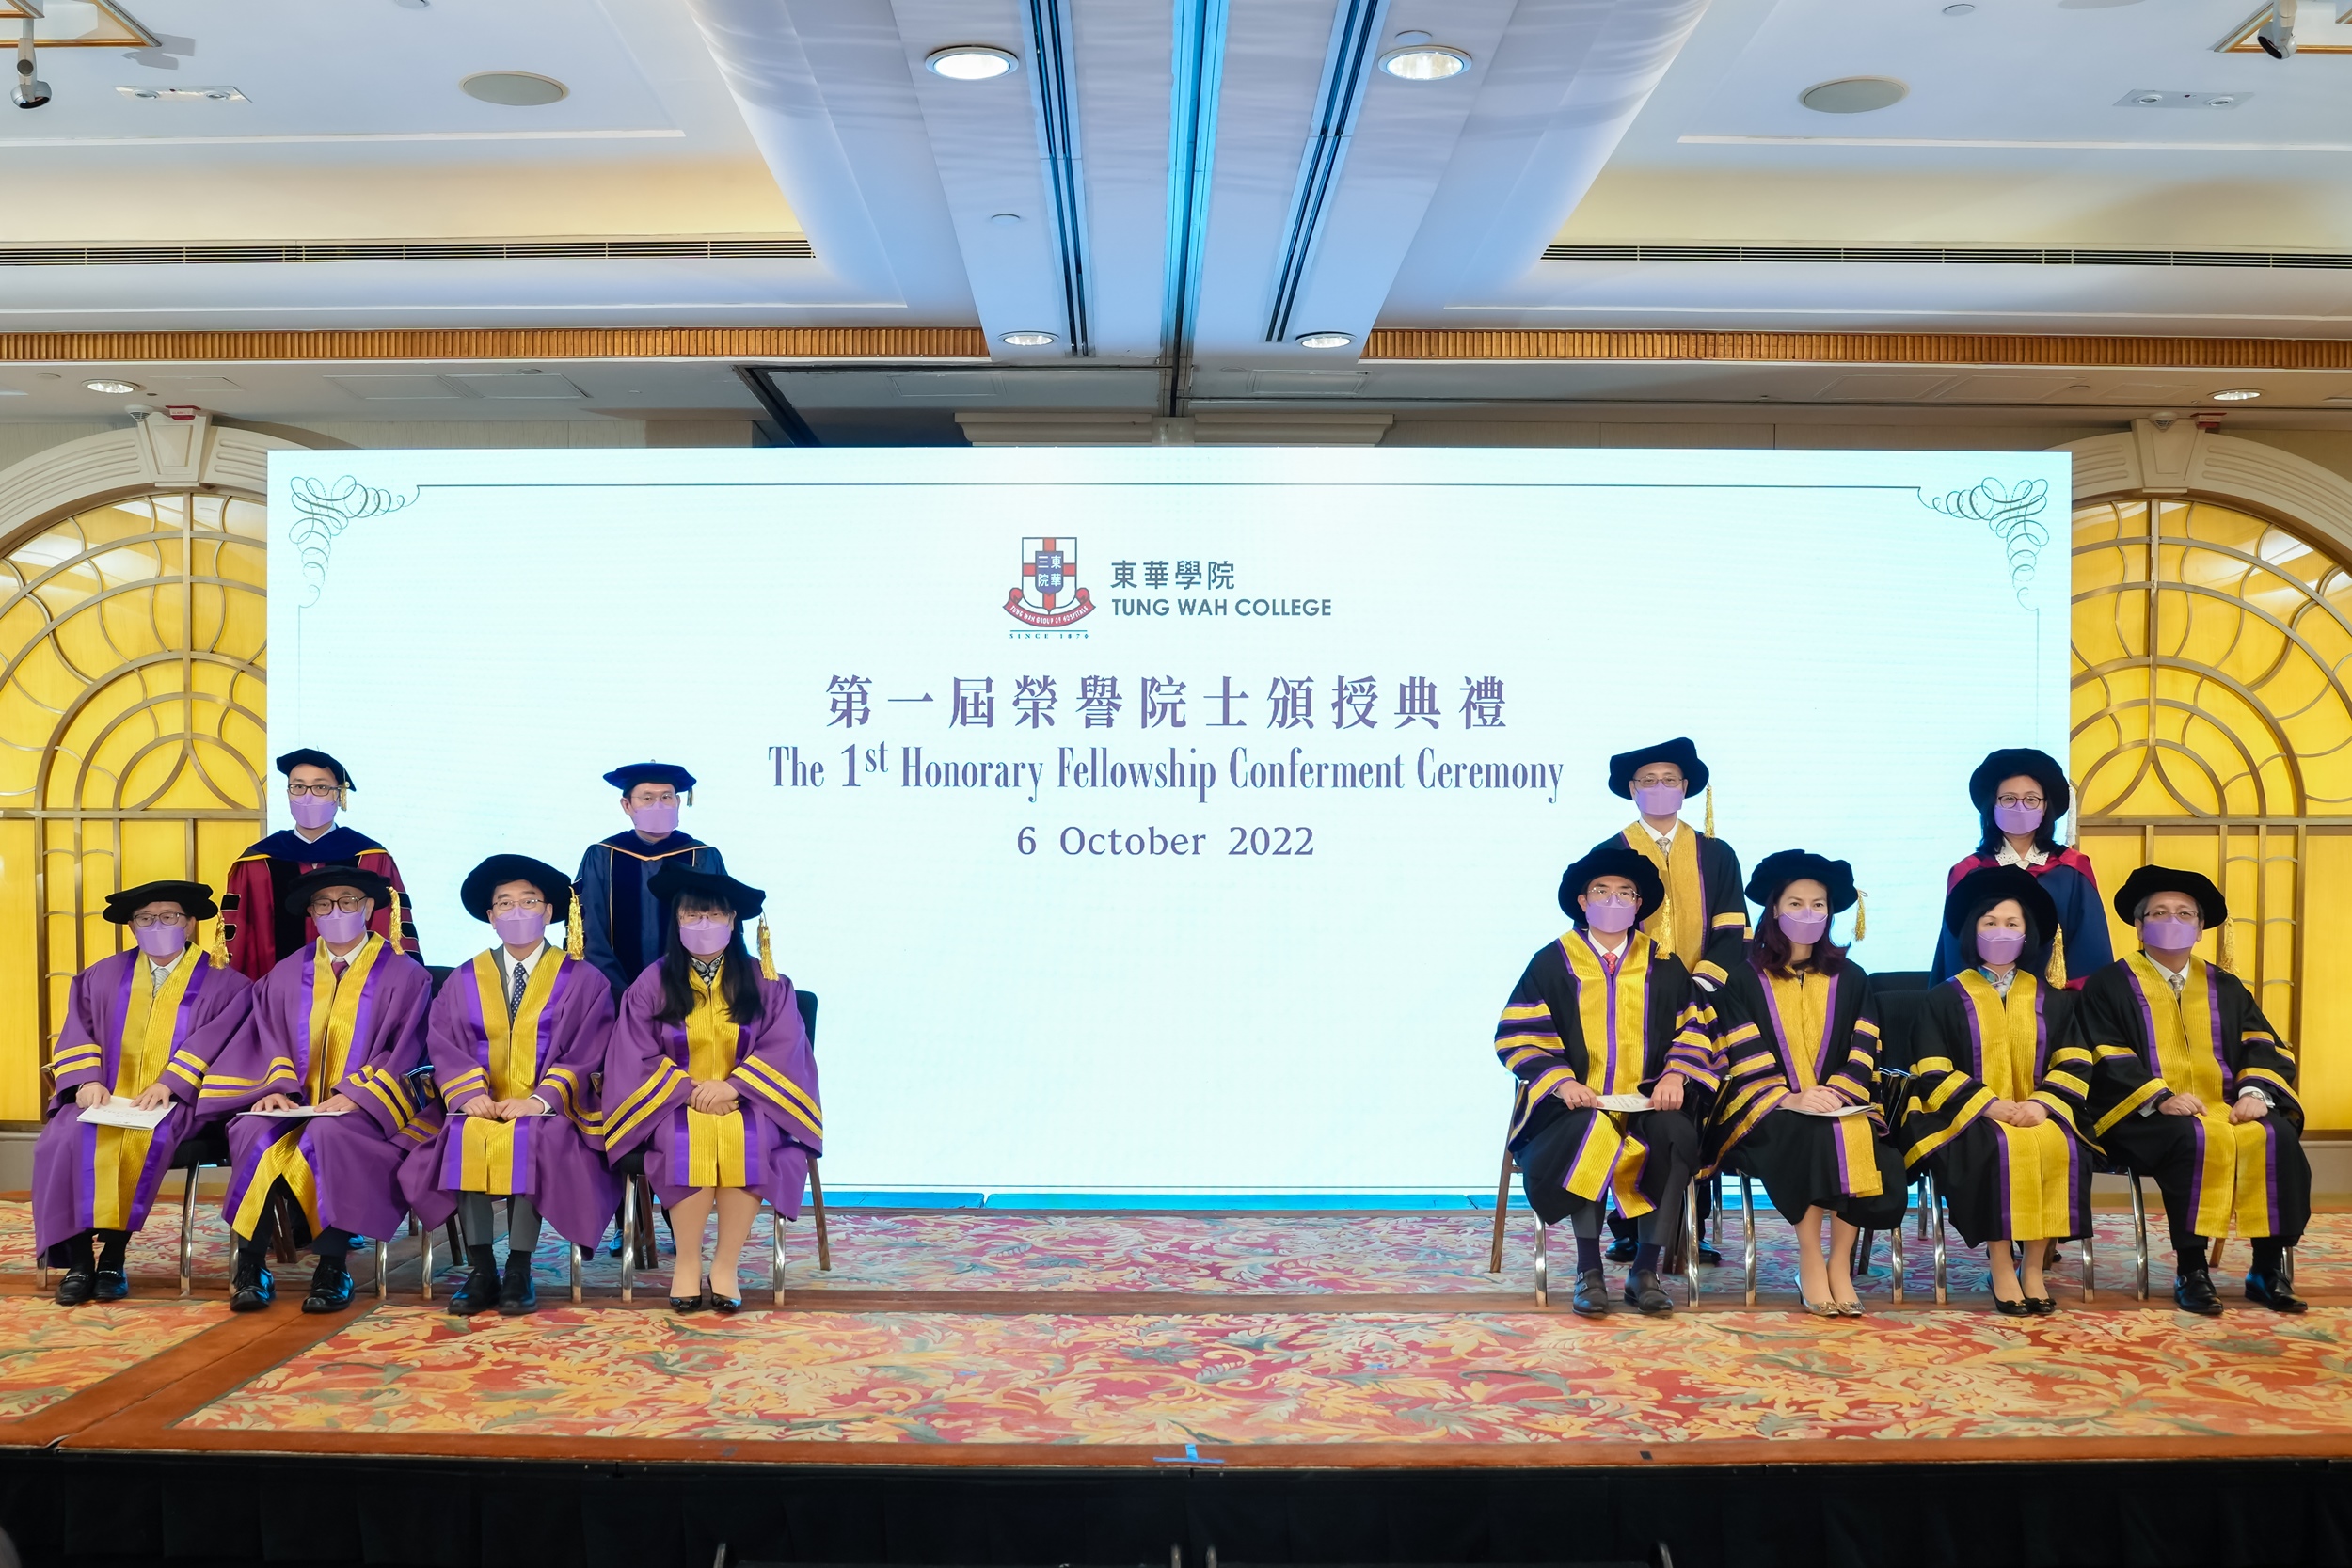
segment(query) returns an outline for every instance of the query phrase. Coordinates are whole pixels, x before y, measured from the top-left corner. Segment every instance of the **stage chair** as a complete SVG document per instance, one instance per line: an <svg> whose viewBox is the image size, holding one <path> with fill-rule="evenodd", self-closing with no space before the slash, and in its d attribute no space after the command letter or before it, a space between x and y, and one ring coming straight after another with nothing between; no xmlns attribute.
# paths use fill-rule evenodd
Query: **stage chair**
<svg viewBox="0 0 2352 1568"><path fill-rule="evenodd" d="M1661 1275L1679 1275L1685 1283L1689 1305L1695 1307L1702 1297L1697 1262L1699 1233L1696 1206L1697 1180L1686 1186L1683 1223L1676 1243L1661 1259ZM1488 1274L1500 1274L1506 1229L1511 1179L1519 1171L1515 1157L1506 1146L1498 1191ZM1549 1307L1548 1225L1531 1212L1536 1223L1534 1256L1534 1294L1537 1307Z"/></svg>
<svg viewBox="0 0 2352 1568"><path fill-rule="evenodd" d="M231 1163L223 1121L214 1121L192 1132L177 1148L169 1170L185 1170L179 1251L179 1295L183 1299L192 1295L194 1215L199 1170L205 1167L226 1167Z"/></svg>

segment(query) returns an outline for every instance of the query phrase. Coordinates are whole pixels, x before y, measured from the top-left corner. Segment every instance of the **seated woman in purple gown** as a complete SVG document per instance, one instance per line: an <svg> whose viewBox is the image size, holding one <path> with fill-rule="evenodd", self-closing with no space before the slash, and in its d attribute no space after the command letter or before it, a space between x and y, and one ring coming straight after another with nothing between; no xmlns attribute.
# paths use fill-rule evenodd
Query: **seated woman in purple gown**
<svg viewBox="0 0 2352 1568"><path fill-rule="evenodd" d="M36 1244L50 1264L66 1269L56 1298L60 1306L119 1299L129 1293L125 1256L129 1235L141 1227L181 1141L194 1129L199 1087L211 1062L245 1023L250 1006L249 983L216 955L201 952L191 941L197 923L218 913L209 885L160 880L109 895L103 918L131 928L137 946L102 958L73 979L66 1019L52 1056L52 1113L34 1148L33 1208ZM152 1130L88 1123L81 1116L116 1100L132 1100L142 1113L168 1109Z"/></svg>
<svg viewBox="0 0 2352 1568"><path fill-rule="evenodd" d="M648 889L675 911L661 958L638 975L624 994L606 1056L603 1096L607 1154L615 1161L643 1148L644 1169L668 1213L678 1254L669 1297L680 1313L708 1306L728 1314L741 1307L738 1261L763 1198L775 1208L779 1221L798 1214L811 1158L823 1150L817 1072L790 982L775 974L762 927L761 958L754 961L742 939L741 921L760 915L765 895L728 877L673 866L657 875ZM717 1243L705 1282L700 1241L714 1203L718 1213Z"/></svg>

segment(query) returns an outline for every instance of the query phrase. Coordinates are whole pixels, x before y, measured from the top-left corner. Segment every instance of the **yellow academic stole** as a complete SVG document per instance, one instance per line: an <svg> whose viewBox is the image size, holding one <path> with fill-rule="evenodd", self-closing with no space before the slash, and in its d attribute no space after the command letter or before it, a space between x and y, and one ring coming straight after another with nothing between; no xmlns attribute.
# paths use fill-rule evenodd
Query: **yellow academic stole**
<svg viewBox="0 0 2352 1568"><path fill-rule="evenodd" d="M1662 855L1645 823L1636 822L1624 831L1623 841L1659 869L1666 895L1662 906L1641 927L1662 948L1681 958L1687 968L1694 968L1704 952L1709 926L1699 864L1698 835L1685 824L1676 830L1670 854Z"/></svg>
<svg viewBox="0 0 2352 1568"><path fill-rule="evenodd" d="M1648 937L1633 931L1620 953L1613 982L1585 934L1572 933L1559 943L1577 986L1579 1020L1586 1060L1582 1082L1597 1095L1639 1093L1646 1057L1646 1000L1654 943ZM1646 1155L1646 1145L1627 1132L1624 1113L1594 1111L1582 1144L1569 1164L1565 1190L1587 1200L1597 1200L1605 1187L1614 1188L1622 1212L1632 1218L1647 1212L1654 1207L1636 1187Z"/></svg>
<svg viewBox="0 0 2352 1568"><path fill-rule="evenodd" d="M310 1103L317 1104L334 1091L334 1085L342 1080L353 1042L360 1003L373 964L386 946L384 938L372 932L351 958L339 983L332 970L334 959L322 938L315 949L310 1009L308 1022L308 1055L306 1081Z"/></svg>
<svg viewBox="0 0 2352 1568"><path fill-rule="evenodd" d="M723 969L707 984L689 967L689 980L695 1000L685 1022L688 1050L687 1076L697 1081L727 1078L736 1069L741 1030L729 1015L721 987L725 974ZM714 1116L687 1107L689 1141L689 1186L747 1186L744 1113L739 1106L734 1111Z"/></svg>
<svg viewBox="0 0 2352 1568"><path fill-rule="evenodd" d="M2197 1234L2210 1238L2225 1237L2233 1218L2242 1235L2256 1237L2276 1234L2277 1220L2269 1202L2272 1132L2269 1116L2244 1123L2232 1123L2217 1005L2206 962L2192 960L2176 1004L2161 969L2142 953L2126 959L2143 1007L2161 1076L2171 1090L2192 1094L2207 1107L2196 1121L2199 1164L2195 1207Z"/></svg>
<svg viewBox="0 0 2352 1568"><path fill-rule="evenodd" d="M1820 1086L1825 1039L1833 1022L1828 1009L1834 987L1820 975L1804 972L1788 978L1768 972L1763 977L1769 990L1775 1030L1781 1037L1785 1063L1794 1079L1793 1092L1802 1093ZM1877 1196L1883 1191L1875 1150L1876 1131L1867 1113L1832 1118L1832 1136L1836 1140L1842 1191L1852 1196ZM1835 1061L1842 1067L1846 1057L1840 1055Z"/></svg>
<svg viewBox="0 0 2352 1568"><path fill-rule="evenodd" d="M2070 1185L2074 1151L2069 1133L2071 1113L2040 1100L2050 1118L2033 1127L2016 1127L1985 1119L1994 1129L2007 1178L2006 1234L2035 1239L2065 1235L2071 1227ZM1979 970L1968 970L1959 977L1969 1006L1971 1028L1978 1045L1979 1078L1997 1098L2021 1102L2034 1098L2039 1086L2041 1019L2038 1006L2039 982L2021 967L2015 974L2006 999Z"/></svg>
<svg viewBox="0 0 2352 1568"><path fill-rule="evenodd" d="M507 1016L502 967L492 950L479 954L471 968L485 1037L486 1094L501 1101L530 1096L538 1085L538 1032L564 959L551 949L535 964L511 1023ZM528 1122L510 1122L492 1117L460 1117L457 1190L508 1196L516 1191L517 1132L527 1132Z"/></svg>
<svg viewBox="0 0 2352 1568"><path fill-rule="evenodd" d="M187 948L158 991L143 953L136 957L118 1045L118 1066L111 1092L127 1098L137 1095L154 1083L172 1053L180 1006L192 979L204 961L202 953ZM96 1229L126 1229L152 1139L152 1130L96 1127L93 1156L92 1215Z"/></svg>

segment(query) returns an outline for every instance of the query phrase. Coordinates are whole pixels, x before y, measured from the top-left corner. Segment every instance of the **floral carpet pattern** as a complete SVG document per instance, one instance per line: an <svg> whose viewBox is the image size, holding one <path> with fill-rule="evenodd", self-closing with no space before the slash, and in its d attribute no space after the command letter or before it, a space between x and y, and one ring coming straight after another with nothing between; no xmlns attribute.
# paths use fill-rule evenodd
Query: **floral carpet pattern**
<svg viewBox="0 0 2352 1568"><path fill-rule="evenodd" d="M0 1427L42 1410L166 1351L222 1320L218 1302L127 1303L86 1306L68 1311L44 1299L0 1296Z"/></svg>
<svg viewBox="0 0 2352 1568"><path fill-rule="evenodd" d="M2352 1362L2352 1312L2321 1309L2299 1321L2243 1310L2212 1322L2169 1312L2077 1313L2023 1323L1961 1309L1822 1322L1775 1310L1590 1321L1532 1313L1391 1313L1089 1316L801 1311L721 1318L561 1307L520 1322L454 1320L421 1307L391 1306L180 1421L181 1431L491 1434L541 1437L1040 1444L1212 1444L1681 1442L1714 1439L2352 1435L2352 1404L2341 1393Z"/></svg>
<svg viewBox="0 0 2352 1568"><path fill-rule="evenodd" d="M832 1271L818 1270L813 1228L806 1216L786 1227L787 1286L791 1291L1155 1292L1212 1294L1522 1294L1532 1290L1534 1220L1522 1212L1512 1214L1502 1272L1486 1274L1491 1218L1475 1210L1349 1214L1055 1212L972 1210L906 1212L836 1210L831 1213ZM2352 1213L2317 1214L2297 1254L2297 1278L2304 1290L2352 1288ZM159 1203L130 1251L134 1279L144 1286L176 1280L179 1212L176 1204ZM1759 1291L1785 1298L1795 1291L1795 1245L1791 1229L1769 1210L1758 1212ZM2131 1290L2131 1231L2128 1212L2101 1212L2095 1244L2102 1292ZM199 1207L194 1238L198 1278L218 1289L229 1273L229 1234L215 1205ZM33 1267L28 1204L0 1200L0 1274L28 1275ZM1724 1268L1702 1270L1702 1292L1717 1301L1740 1291L1741 1231L1735 1208L1724 1227ZM744 1287L764 1292L769 1278L770 1216L762 1212L739 1267ZM1920 1300L1932 1289L1931 1253L1914 1227L1906 1230L1906 1291ZM541 1291L563 1291L569 1278L564 1245L550 1231L533 1258ZM1962 1250L1956 1232L1949 1237L1951 1289L1977 1292L1984 1288L1983 1254ZM582 1275L591 1291L617 1288L619 1260L600 1248ZM1572 1239L1559 1228L1550 1239L1553 1272L1563 1290L1573 1264ZM1888 1245L1880 1238L1865 1298L1886 1297ZM2152 1239L2153 1286L2166 1289L2168 1258L2158 1214ZM2078 1250L2071 1244L2055 1277L2064 1291L2079 1288ZM666 1288L670 1250L665 1230L662 1266L639 1281L651 1293ZM463 1278L441 1243L436 1259L445 1285ZM394 1289L414 1291L414 1264L394 1265ZM2233 1240L2224 1269L2245 1267L2245 1243ZM353 1266L365 1283L372 1265L359 1259Z"/></svg>

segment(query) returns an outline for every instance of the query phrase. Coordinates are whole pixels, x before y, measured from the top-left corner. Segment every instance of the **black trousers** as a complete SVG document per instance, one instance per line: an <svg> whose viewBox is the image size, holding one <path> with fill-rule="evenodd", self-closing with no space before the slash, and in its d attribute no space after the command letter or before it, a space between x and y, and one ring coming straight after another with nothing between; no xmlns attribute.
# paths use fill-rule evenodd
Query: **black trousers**
<svg viewBox="0 0 2352 1568"><path fill-rule="evenodd" d="M1627 1131L1649 1149L1639 1188L1655 1211L1638 1223L1643 1240L1662 1242L1679 1227L1686 1190L1699 1163L1700 1142L1696 1125L1683 1111L1651 1110L1626 1117ZM1589 1109L1571 1110L1552 1100L1549 1114L1539 1112L1537 1123L1521 1141L1518 1154L1529 1204L1547 1225L1555 1224L1596 1203L1567 1193L1564 1184L1594 1117L1608 1114Z"/></svg>
<svg viewBox="0 0 2352 1568"><path fill-rule="evenodd" d="M2163 1198L2172 1247L2176 1253L2191 1249L2202 1240L2196 1228L2197 1192L2201 1170L2198 1118L2157 1114L2125 1117L2102 1135L2101 1144L2110 1156L2155 1182ZM2311 1170L2296 1130L2275 1111L2265 1119L2275 1121L2277 1242L2283 1247L2296 1244L2310 1219Z"/></svg>

